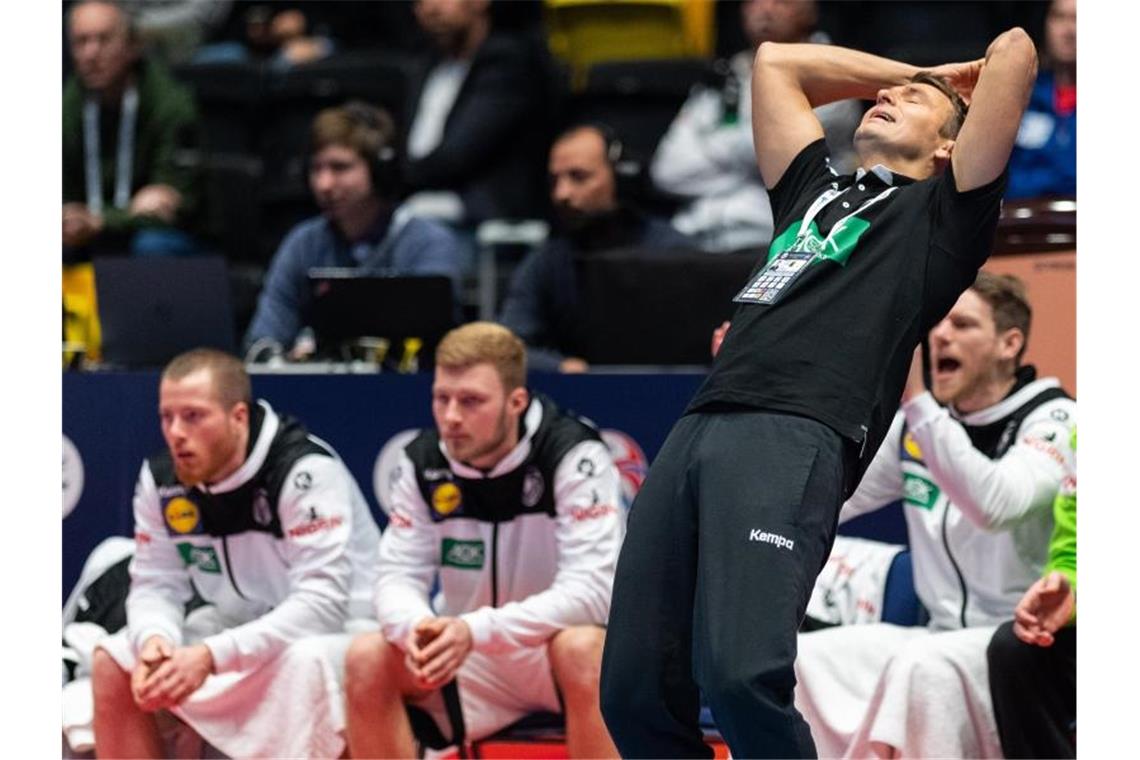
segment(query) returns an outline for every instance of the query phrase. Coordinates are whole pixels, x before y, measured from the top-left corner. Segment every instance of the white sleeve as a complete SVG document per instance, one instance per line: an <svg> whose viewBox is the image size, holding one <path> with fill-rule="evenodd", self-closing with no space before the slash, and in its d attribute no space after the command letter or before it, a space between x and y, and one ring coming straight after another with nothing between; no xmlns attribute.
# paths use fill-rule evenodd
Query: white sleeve
<svg viewBox="0 0 1140 760"><path fill-rule="evenodd" d="M853 494L844 504L841 510L839 520L841 524L855 517L872 512L901 498L903 494L900 449L901 436L904 419L901 413L896 415L884 439Z"/></svg>
<svg viewBox="0 0 1140 760"><path fill-rule="evenodd" d="M471 628L475 649L489 653L542 645L563 628L579 625L603 625L608 617L615 567L624 531L624 515L620 506L619 475L608 448L601 441L585 441L573 447L556 467L554 478L556 521L557 570L551 587L524 599L495 608L486 607L461 615ZM593 466L579 466L583 460L589 460Z"/></svg>
<svg viewBox="0 0 1140 760"><path fill-rule="evenodd" d="M1016 441L1000 459L994 460L974 448L964 428L926 392L903 405L909 427L923 453L924 462L947 497L972 523L986 530L1004 530L1037 509L1049 508L1064 477L1076 471L1068 443L1075 420L1075 403L1065 398L1043 404L1028 415L1019 428Z"/></svg>
<svg viewBox="0 0 1140 760"><path fill-rule="evenodd" d="M137 652L146 640L154 635L163 636L176 646L181 644L185 604L194 595L188 572L174 542L170 539L163 516L155 482L148 464L144 462L139 475L133 499L133 509L135 525L135 554L129 566L131 585L126 602L126 609L130 639Z"/></svg>
<svg viewBox="0 0 1140 760"><path fill-rule="evenodd" d="M335 632L343 629L348 607L351 566L347 551L352 525L352 486L345 471L333 457L314 454L299 458L287 475L278 500L278 513L283 534L281 545L288 572L288 594L277 606L257 619L204 639L214 658L216 672L246 669L274 657L292 642L310 635ZM308 472L310 479L295 478L299 472Z"/></svg>
<svg viewBox="0 0 1140 760"><path fill-rule="evenodd" d="M650 168L651 179L659 189L686 197L694 197L727 192L739 187L742 176L761 182L754 149L750 119L744 118L735 125L722 125L722 101L719 91L701 87L688 98L657 147Z"/></svg>
<svg viewBox="0 0 1140 760"><path fill-rule="evenodd" d="M402 648L407 637L416 623L425 618L435 616L429 601L432 584L440 563L439 542L428 508L417 485L414 466L407 454L403 452L397 466L398 472L390 494L389 522L381 538L379 568L374 597L377 615L383 633L388 641Z"/></svg>

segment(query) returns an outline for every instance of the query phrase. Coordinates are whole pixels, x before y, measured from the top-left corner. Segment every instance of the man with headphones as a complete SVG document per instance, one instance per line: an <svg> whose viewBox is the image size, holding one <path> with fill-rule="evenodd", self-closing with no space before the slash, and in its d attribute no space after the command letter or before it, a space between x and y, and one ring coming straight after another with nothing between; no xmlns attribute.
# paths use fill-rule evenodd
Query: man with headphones
<svg viewBox="0 0 1140 760"><path fill-rule="evenodd" d="M625 156L620 138L605 124L589 123L570 127L553 142L548 164L551 198L554 214L553 235L542 247L528 254L514 273L499 320L527 343L530 366L541 371L581 372L589 369L585 360L576 355L582 342L574 263L575 258L593 252L629 247L663 248L692 246L690 239L673 228L667 220L648 216L629 204L623 185L629 184L638 171L635 163Z"/></svg>
<svg viewBox="0 0 1140 760"><path fill-rule="evenodd" d="M288 351L292 358L302 358L312 351L311 341L297 341L313 304L307 276L313 267L352 267L363 272L399 275L446 275L458 286L461 275L460 246L453 233L434 221L418 218L394 218L393 212L400 190L395 149L396 127L390 115L384 110L356 100L339 107L321 110L312 125L312 146L308 172L310 188L322 214L299 223L286 236L270 264L264 287L243 345L251 357Z"/></svg>

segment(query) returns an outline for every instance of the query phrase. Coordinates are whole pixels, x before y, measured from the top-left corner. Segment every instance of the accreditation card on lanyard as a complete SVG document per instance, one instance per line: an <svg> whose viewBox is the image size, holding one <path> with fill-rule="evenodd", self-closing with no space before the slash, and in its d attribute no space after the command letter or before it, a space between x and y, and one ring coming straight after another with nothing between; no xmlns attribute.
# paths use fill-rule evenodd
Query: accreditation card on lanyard
<svg viewBox="0 0 1140 760"><path fill-rule="evenodd" d="M733 302L771 305L776 303L789 288L793 282L807 270L809 265L831 244L833 235L842 228L847 219L885 198L898 188L892 186L873 198L868 200L833 225L827 237L822 240L811 234L812 223L820 211L829 203L850 188L839 190L831 187L815 200L805 214L795 241L769 261L734 298Z"/></svg>

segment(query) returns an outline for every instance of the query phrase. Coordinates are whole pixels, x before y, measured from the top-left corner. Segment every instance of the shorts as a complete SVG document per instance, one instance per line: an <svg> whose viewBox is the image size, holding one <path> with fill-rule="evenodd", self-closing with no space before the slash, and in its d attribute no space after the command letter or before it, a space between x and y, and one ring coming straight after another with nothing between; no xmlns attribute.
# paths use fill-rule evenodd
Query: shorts
<svg viewBox="0 0 1140 760"><path fill-rule="evenodd" d="M561 714L563 710L555 683L546 645L492 655L472 651L458 670L457 682L466 740L478 740L491 735L531 713L543 711ZM442 690L437 690L422 698L408 702L409 706L424 711L430 716L442 735L450 741L454 736L454 728L449 720Z"/></svg>

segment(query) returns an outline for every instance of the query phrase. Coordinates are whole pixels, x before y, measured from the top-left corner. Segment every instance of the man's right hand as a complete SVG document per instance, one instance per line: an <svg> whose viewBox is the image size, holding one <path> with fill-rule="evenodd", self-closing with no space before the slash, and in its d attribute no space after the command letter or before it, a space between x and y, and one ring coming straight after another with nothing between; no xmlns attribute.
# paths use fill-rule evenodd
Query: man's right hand
<svg viewBox="0 0 1140 760"><path fill-rule="evenodd" d="M414 677L417 686L426 690L438 689L452 679L473 647L472 634L466 622L456 617L426 618L416 625L405 643L408 654L407 664Z"/></svg>
<svg viewBox="0 0 1140 760"><path fill-rule="evenodd" d="M102 218L91 213L84 204L71 202L63 205L62 210L62 231L63 245L67 247L78 247L86 244L102 230Z"/></svg>
<svg viewBox="0 0 1140 760"><path fill-rule="evenodd" d="M157 670L160 665L172 656L174 647L172 643L164 637L156 635L148 638L144 643L139 653L138 663L132 673L131 682L131 690L136 703L142 709L149 712L154 710L158 707L153 700L143 699L141 695L148 683L151 675Z"/></svg>
<svg viewBox="0 0 1140 760"><path fill-rule="evenodd" d="M714 359L718 353L731 324L729 321L725 321L718 327L713 332L711 340L711 355Z"/></svg>

